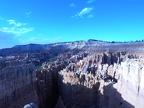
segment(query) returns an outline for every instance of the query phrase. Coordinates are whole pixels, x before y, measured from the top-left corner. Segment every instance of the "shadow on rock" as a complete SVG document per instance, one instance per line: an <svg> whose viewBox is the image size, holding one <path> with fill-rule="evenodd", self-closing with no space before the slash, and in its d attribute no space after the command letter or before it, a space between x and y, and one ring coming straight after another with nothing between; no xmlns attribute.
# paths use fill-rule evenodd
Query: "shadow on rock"
<svg viewBox="0 0 144 108"><path fill-rule="evenodd" d="M94 84L92 88L89 88L85 86L77 84L77 85L75 84L73 85L69 83L61 83L63 84L59 87L60 91L60 97L57 104L56 108L133 108L135 107L122 98L121 94L113 87L113 84L110 84L101 88L100 83L101 82L96 82L98 83Z"/></svg>

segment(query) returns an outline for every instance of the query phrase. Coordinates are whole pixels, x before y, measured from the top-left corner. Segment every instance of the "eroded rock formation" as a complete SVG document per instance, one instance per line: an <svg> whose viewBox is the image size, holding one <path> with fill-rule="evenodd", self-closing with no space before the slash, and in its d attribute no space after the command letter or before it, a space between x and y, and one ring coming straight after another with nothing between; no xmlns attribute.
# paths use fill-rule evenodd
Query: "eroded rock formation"
<svg viewBox="0 0 144 108"><path fill-rule="evenodd" d="M0 63L0 108L18 108L27 107L50 108L135 108L143 108L144 106L143 99L144 101L144 60L142 43L121 43L123 44L117 43L112 44L110 43L105 43L101 41L96 41L90 40L87 42L79 41L81 42L59 43L55 44L46 46L41 46L38 49L39 52L35 52L36 48L30 53L25 52L30 48L27 46L25 46L27 49L19 47L15 47L23 50L25 54L20 53L20 54L11 55L8 57L2 57ZM130 44L133 48L129 48ZM34 64L39 68L35 68ZM41 62L43 64L39 67ZM41 52L41 48L43 48Z"/></svg>
<svg viewBox="0 0 144 108"><path fill-rule="evenodd" d="M138 58L138 56L124 53L122 52L117 52L119 53L110 54L112 55L103 53L102 55L96 54L93 55L83 59L83 60L74 64L71 64L63 70L59 72L59 83L60 81L59 87L61 95L63 102L67 108L74 108L72 107L81 108L104 108L102 107L109 108L135 108L133 107L139 108L143 108L144 106L143 102L141 101L144 99L143 95L143 91L144 89L142 83L143 85L143 68L144 62L142 58Z"/></svg>

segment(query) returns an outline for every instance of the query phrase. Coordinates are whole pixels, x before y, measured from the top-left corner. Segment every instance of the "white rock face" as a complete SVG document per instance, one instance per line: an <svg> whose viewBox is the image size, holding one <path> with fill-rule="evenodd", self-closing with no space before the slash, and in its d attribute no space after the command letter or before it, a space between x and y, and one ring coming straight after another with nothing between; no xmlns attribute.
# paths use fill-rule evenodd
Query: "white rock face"
<svg viewBox="0 0 144 108"><path fill-rule="evenodd" d="M121 93L122 98L128 102L136 108L144 108L144 101L143 103L144 97L144 69L142 66L141 68L141 63L140 61L130 60L128 61L122 62L117 72L118 72L120 77L119 78L118 83L115 84L114 87L115 88L117 89L119 93Z"/></svg>

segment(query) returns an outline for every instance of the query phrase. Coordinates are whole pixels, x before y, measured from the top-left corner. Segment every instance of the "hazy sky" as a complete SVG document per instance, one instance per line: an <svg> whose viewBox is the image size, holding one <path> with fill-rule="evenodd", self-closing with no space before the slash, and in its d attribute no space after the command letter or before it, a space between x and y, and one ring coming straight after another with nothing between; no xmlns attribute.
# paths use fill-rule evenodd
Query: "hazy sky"
<svg viewBox="0 0 144 108"><path fill-rule="evenodd" d="M93 39L109 41L124 41L139 40L144 39L144 0L1 0L0 3L0 48L11 47L15 45L20 44L36 43L41 44L67 41L84 40Z"/></svg>

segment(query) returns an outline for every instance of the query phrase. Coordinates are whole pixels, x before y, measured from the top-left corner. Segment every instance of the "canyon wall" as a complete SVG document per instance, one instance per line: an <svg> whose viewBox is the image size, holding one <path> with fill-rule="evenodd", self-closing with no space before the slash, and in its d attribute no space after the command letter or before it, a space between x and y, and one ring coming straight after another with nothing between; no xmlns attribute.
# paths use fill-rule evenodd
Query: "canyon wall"
<svg viewBox="0 0 144 108"><path fill-rule="evenodd" d="M36 88L38 96L39 104L39 108L54 108L56 105L59 97L58 78L59 74L57 73L62 70L68 65L70 65L68 64L72 62L76 62L78 61L87 55L86 53L81 53L77 54L77 52L75 55L75 52L69 52L61 54L58 58L59 59L51 63L46 63L48 62L43 63L42 68L41 70L36 70L37 77L36 84L37 84Z"/></svg>
<svg viewBox="0 0 144 108"><path fill-rule="evenodd" d="M35 88L35 80L36 78L35 67L32 63L28 63L28 64L24 62L20 61L10 61L4 62L4 61L0 63L4 65L1 65L0 76L0 108L21 108L26 104L30 102L34 102L34 103L38 104L38 100Z"/></svg>

